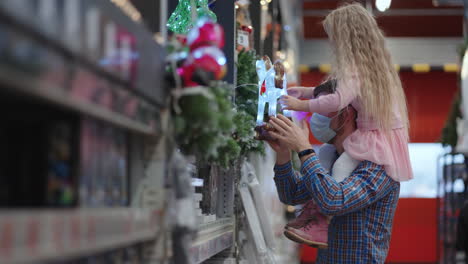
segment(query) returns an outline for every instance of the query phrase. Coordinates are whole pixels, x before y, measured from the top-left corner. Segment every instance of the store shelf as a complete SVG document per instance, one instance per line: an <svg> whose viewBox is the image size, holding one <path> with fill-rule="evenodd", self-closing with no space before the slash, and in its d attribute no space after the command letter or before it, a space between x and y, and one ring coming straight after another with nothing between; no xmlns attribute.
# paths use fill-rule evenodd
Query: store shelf
<svg viewBox="0 0 468 264"><path fill-rule="evenodd" d="M156 42L146 27L126 14L127 8L122 9L110 1L89 1L85 0L65 1L42 1L6 0L0 2L0 24L5 22L8 28L14 28L13 35L20 34L52 49L71 58L76 62L115 81L126 84L131 92L147 99L153 104L160 106L165 106L169 90L154 85L163 83L164 65L164 48Z"/></svg>
<svg viewBox="0 0 468 264"><path fill-rule="evenodd" d="M129 118L123 115L110 110L89 101L75 99L64 87L53 87L55 86L43 82L31 75L10 69L4 66L0 66L0 89L5 90L9 89L14 92L18 92L25 95L45 100L46 102L61 106L68 109L76 111L89 116L104 120L118 126L137 132L149 135L156 136L156 129L151 125L147 125Z"/></svg>
<svg viewBox="0 0 468 264"><path fill-rule="evenodd" d="M191 253L192 259L195 263L200 263L206 260L220 252L232 246L234 241L234 220L230 218L225 219L220 219L214 222L202 225L199 229L196 240L193 244L191 249Z"/></svg>
<svg viewBox="0 0 468 264"><path fill-rule="evenodd" d="M51 261L89 255L96 252L128 245L134 243L155 239L159 227L161 216L160 212L151 210L141 209L119 208L107 209L39 210L0 210L0 263L36 263L40 261Z"/></svg>

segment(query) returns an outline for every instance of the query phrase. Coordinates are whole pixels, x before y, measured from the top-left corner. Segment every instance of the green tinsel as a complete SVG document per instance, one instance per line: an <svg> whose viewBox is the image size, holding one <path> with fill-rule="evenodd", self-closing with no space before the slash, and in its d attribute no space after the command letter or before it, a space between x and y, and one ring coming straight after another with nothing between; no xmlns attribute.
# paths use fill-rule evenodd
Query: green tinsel
<svg viewBox="0 0 468 264"><path fill-rule="evenodd" d="M257 111L258 93L258 89L257 85L258 81L258 77L256 71L256 67L255 65L257 58L256 52L253 50L247 51L243 50L238 53L237 68L237 83L238 87L236 90L236 105L238 110L245 111L253 117L256 118Z"/></svg>
<svg viewBox="0 0 468 264"><path fill-rule="evenodd" d="M234 118L234 122L236 127L236 131L234 137L238 143L241 149L241 154L244 155L248 154L250 152L254 152L264 154L264 149L263 142L254 139L255 133L253 129L256 125L255 118L250 115L244 111L238 111Z"/></svg>
<svg viewBox="0 0 468 264"><path fill-rule="evenodd" d="M208 4L208 0L180 0L175 10L171 15L167 23L167 27L173 32L179 34L187 34L190 29L194 26L195 21L192 20L192 15L191 8L192 10L191 1L194 1L194 5L197 9L197 14L198 18L207 17L215 22L217 21L216 15L209 9Z"/></svg>
<svg viewBox="0 0 468 264"><path fill-rule="evenodd" d="M235 120L237 128L236 133L236 138L242 150L242 154L246 154L250 152L264 153L264 146L263 142L254 139L254 128L256 124L255 120L256 120L258 100L258 85L257 87L258 78L255 65L257 58L256 52L253 50L247 51L243 50L238 53L237 68L237 85L235 101L237 109Z"/></svg>
<svg viewBox="0 0 468 264"><path fill-rule="evenodd" d="M179 102L182 112L176 116L175 126L176 128L176 139L182 151L186 154L196 155L199 160L203 162L208 162L227 167L239 156L241 150L237 142L233 140L232 135L235 130L233 106L231 100L232 86L221 82L214 82L212 86L206 88L214 98L209 98L200 94L185 96L181 97Z"/></svg>

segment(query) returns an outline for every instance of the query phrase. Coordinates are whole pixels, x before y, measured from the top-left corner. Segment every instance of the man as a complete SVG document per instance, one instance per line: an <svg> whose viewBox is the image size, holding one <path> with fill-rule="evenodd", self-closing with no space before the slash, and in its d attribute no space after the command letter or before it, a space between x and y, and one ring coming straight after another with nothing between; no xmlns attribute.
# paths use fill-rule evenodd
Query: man
<svg viewBox="0 0 468 264"><path fill-rule="evenodd" d="M383 167L369 161L362 161L351 175L340 183L336 182L320 164L316 154L311 148L308 138L307 124L304 120L300 128L281 114L276 118L272 117L270 122L277 132L270 132L275 141L267 141L277 154L275 169L275 181L279 197L282 202L291 205L302 204L312 199L319 207L321 212L330 216L334 216L329 226L328 237L328 250L319 249L317 263L384 263L388 251L394 214L399 196L400 184L388 177ZM327 115L332 119L329 126L337 135L328 142L333 144L339 154L344 153L343 142L356 128L357 111L349 106L344 110ZM292 168L290 154L292 150L298 153L301 161L301 178Z"/></svg>

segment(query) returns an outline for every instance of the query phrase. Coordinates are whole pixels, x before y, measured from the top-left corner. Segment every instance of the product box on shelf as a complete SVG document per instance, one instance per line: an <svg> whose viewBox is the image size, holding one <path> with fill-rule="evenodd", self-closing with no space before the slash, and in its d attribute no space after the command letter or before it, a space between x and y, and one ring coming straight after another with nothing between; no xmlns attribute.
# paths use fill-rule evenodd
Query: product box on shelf
<svg viewBox="0 0 468 264"><path fill-rule="evenodd" d="M87 207L115 207L126 206L128 203L128 167L127 162L128 158L127 141L127 135L121 130L94 120L86 119L81 122L81 139L80 143L81 149L81 162L80 166L81 170L80 183L80 206Z"/></svg>
<svg viewBox="0 0 468 264"><path fill-rule="evenodd" d="M58 122L51 125L48 130L48 150L47 156L48 160L47 181L47 206L62 207L69 207L74 205L76 200L76 194L75 177L76 171L73 160L77 156L72 152L75 151L74 140L75 141L73 127L65 122Z"/></svg>

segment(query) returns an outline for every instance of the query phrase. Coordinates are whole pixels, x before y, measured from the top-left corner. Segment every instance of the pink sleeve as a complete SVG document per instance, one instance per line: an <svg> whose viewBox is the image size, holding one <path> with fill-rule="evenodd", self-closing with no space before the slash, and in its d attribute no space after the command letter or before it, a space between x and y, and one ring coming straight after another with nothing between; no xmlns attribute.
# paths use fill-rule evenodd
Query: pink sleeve
<svg viewBox="0 0 468 264"><path fill-rule="evenodd" d="M345 85L338 85L336 92L332 94L324 95L320 96L316 99L312 99L308 101L309 107L309 112L316 112L322 114L326 114L331 112L335 112L343 108L348 105L357 97L359 89L359 81L357 78L353 78Z"/></svg>
<svg viewBox="0 0 468 264"><path fill-rule="evenodd" d="M306 99L312 99L314 98L313 94L314 94L315 87L306 87L309 89L306 89L303 97L301 98Z"/></svg>

